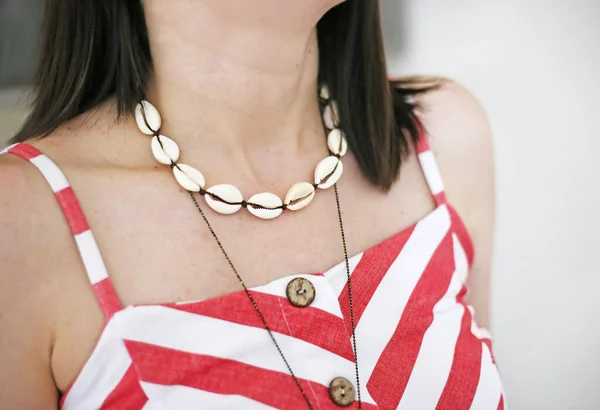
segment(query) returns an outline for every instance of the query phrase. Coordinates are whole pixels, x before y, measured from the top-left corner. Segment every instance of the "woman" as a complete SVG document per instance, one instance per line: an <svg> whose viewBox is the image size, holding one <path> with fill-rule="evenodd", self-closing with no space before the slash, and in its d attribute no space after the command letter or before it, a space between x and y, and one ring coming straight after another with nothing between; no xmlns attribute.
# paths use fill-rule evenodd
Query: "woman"
<svg viewBox="0 0 600 410"><path fill-rule="evenodd" d="M0 402L12 409L147 409L332 409L343 407L370 409L502 409L502 390L485 331L474 322L472 304L480 324L486 326L493 212L493 179L490 134L483 110L466 91L454 83L436 79L387 81L377 2L356 0L255 0L192 0L129 2L84 0L76 2L54 0L47 5L45 39L31 116L0 160L2 189L1 246L0 337Z"/></svg>

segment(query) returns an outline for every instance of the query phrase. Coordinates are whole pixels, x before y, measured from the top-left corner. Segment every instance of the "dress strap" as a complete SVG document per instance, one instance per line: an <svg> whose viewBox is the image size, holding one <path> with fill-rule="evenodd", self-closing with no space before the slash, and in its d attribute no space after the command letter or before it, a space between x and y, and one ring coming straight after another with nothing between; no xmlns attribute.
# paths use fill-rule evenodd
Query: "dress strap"
<svg viewBox="0 0 600 410"><path fill-rule="evenodd" d="M0 154L9 153L20 157L28 161L37 167L52 189L74 237L80 256L98 302L107 320L123 308L112 284L99 249L78 200L64 174L55 163L36 148L26 143L19 143L2 150Z"/></svg>
<svg viewBox="0 0 600 410"><path fill-rule="evenodd" d="M420 137L417 146L417 153L419 161L428 185L437 205L442 205L447 204L447 200L443 182L435 156L429 145L428 139L428 135L422 122L419 120Z"/></svg>

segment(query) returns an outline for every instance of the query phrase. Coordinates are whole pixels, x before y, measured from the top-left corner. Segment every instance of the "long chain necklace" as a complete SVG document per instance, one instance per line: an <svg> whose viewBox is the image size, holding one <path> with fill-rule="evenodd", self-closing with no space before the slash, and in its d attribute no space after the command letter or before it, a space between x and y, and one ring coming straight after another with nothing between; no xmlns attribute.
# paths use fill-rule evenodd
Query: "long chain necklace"
<svg viewBox="0 0 600 410"><path fill-rule="evenodd" d="M292 369L259 307L212 227L196 198L196 193L203 195L208 205L220 214L233 214L242 207L246 208L254 215L263 219L271 219L277 217L285 210L300 210L311 202L317 188L326 189L333 186L344 254L349 302L356 385L356 393L359 410L362 406L355 329L355 320L353 306L351 275L337 184L343 170L341 158L346 153L348 148L344 133L338 127L338 115L336 101L330 101L328 88L323 87L320 92L320 100L326 103L323 113L323 123L330 131L328 135L327 144L332 155L320 162L315 171L315 184L304 182L293 185L283 201L275 195L268 193L256 194L247 201L243 199L241 192L231 185L221 184L204 190L205 180L203 175L191 166L177 163L180 152L178 145L172 140L160 134L161 120L158 110L147 101L140 102L136 109L136 120L139 128L144 134L153 135L151 147L154 156L158 162L171 166L177 181L187 191L231 269L234 273L271 339L310 410L314 409L306 393ZM354 401L352 392L345 392L344 388L331 383L329 392L333 400L335 394L352 397L352 401L344 400L344 406L350 406Z"/></svg>
<svg viewBox="0 0 600 410"><path fill-rule="evenodd" d="M226 260L228 264L236 276L245 293L252 304L264 327L267 331L278 352L307 404L309 409L314 409L307 395L288 362L272 331L258 306L249 289L242 278L212 227L195 196L195 192L189 192L190 197L200 214ZM351 277L345 235L337 186L335 183L334 189L337 211L342 241L347 279L352 335L352 346L353 350L355 367L356 387L358 405L358 409L361 410L362 406L361 394L355 331L355 323L352 294Z"/></svg>

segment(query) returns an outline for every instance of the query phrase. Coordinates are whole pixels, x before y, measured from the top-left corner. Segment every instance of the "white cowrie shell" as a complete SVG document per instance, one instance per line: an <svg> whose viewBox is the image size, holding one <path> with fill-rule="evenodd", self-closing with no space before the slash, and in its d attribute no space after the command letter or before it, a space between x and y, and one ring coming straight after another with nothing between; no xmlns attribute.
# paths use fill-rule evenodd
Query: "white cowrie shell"
<svg viewBox="0 0 600 410"><path fill-rule="evenodd" d="M326 127L331 130L335 128L339 125L339 110L336 101L332 101L324 108L323 115L323 119Z"/></svg>
<svg viewBox="0 0 600 410"><path fill-rule="evenodd" d="M330 93L329 89L327 85L322 85L320 89L319 97L324 100L329 100L330 98Z"/></svg>
<svg viewBox="0 0 600 410"><path fill-rule="evenodd" d="M184 164L178 164L173 168L173 172L177 181L182 187L188 191L193 192L198 192L204 187L205 183L205 179L202 173L196 169L188 165Z"/></svg>
<svg viewBox="0 0 600 410"><path fill-rule="evenodd" d="M281 199L276 195L271 193L266 192L253 195L247 202L248 202L247 208L250 213L262 219L272 219L282 214L283 209L281 207L283 203ZM253 206L252 204L258 205L258 207Z"/></svg>
<svg viewBox="0 0 600 410"><path fill-rule="evenodd" d="M343 170L343 166L341 161L337 157L333 156L329 156L321 161L317 166L315 170L315 184L318 184L318 188L326 189L334 185L338 181L342 174Z"/></svg>
<svg viewBox="0 0 600 410"><path fill-rule="evenodd" d="M162 122L161 117L157 109L149 102L144 100L139 103L136 107L135 112L135 116L138 127L142 133L148 135L152 135L156 133L161 128Z"/></svg>
<svg viewBox="0 0 600 410"><path fill-rule="evenodd" d="M315 189L313 185L307 182L301 182L293 185L288 192L285 197L284 202L289 210L295 211L299 210L307 206L311 202L314 197L315 193Z"/></svg>
<svg viewBox="0 0 600 410"><path fill-rule="evenodd" d="M328 134L327 142L329 149L332 154L337 155L343 156L347 153L348 145L344 133L339 129L334 129Z"/></svg>
<svg viewBox="0 0 600 410"><path fill-rule="evenodd" d="M167 165L171 165L172 163L177 161L180 155L180 151L179 147L177 143L171 139L165 136L159 135L161 136L155 136L152 138L151 145L152 152L156 160L160 163Z"/></svg>
<svg viewBox="0 0 600 410"><path fill-rule="evenodd" d="M241 207L241 203L243 200L242 194L235 186L227 184L221 184L210 187L206 191L208 192L204 196L207 203L212 209L221 214L232 214L238 211ZM222 202L209 194L213 194L228 202Z"/></svg>

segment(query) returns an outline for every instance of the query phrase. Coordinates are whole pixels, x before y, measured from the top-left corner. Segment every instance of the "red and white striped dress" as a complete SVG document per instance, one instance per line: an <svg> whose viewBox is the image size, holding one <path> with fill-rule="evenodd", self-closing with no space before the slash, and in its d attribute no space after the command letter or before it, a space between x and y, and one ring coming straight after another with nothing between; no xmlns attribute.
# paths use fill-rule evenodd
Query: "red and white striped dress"
<svg viewBox="0 0 600 410"><path fill-rule="evenodd" d="M202 301L138 306L122 306L113 287L98 247L78 202L64 175L52 161L32 146L21 143L4 150L29 161L39 169L52 188L69 224L93 289L106 318L106 324L94 350L75 381L60 402L64 410L111 409L212 409L227 410L306 409L306 404L246 295L241 291ZM442 182L433 154L424 140L419 147L419 160L438 207L415 224L372 248L350 258L363 409L452 410L495 410L504 408L502 384L492 354L489 334L474 322L472 309L464 303L466 279L473 256L473 245L463 223L453 208L447 204ZM331 379L341 376L355 382L345 262L321 274L287 276L251 290L284 353L315 409L338 409L329 397L328 389ZM309 307L297 308L286 299L286 287L289 281L299 276L309 279L316 289L316 297ZM358 408L357 401L350 408Z"/></svg>

